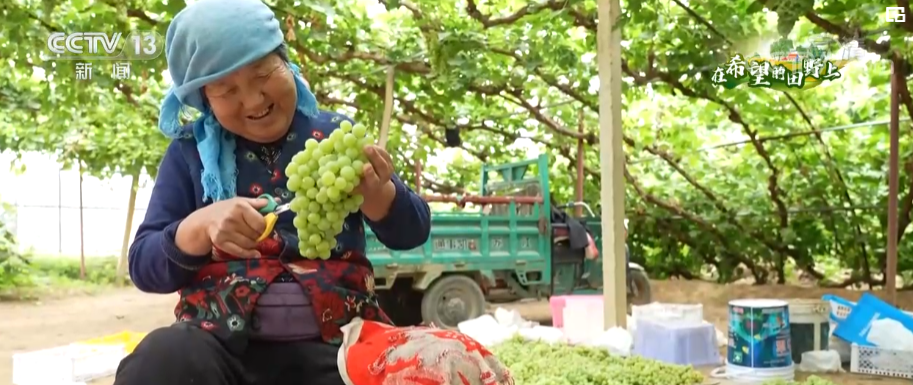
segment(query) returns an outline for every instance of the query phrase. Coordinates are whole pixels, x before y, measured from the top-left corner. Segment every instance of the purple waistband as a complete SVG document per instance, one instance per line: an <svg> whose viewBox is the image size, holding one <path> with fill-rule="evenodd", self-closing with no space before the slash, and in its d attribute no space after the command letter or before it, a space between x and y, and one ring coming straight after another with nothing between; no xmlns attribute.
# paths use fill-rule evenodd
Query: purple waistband
<svg viewBox="0 0 913 385"><path fill-rule="evenodd" d="M265 292L261 295L253 312L251 329L252 333L252 338L262 340L296 340L317 338L320 334L315 312L312 307L310 300L299 283L281 283L277 282L268 286Z"/></svg>

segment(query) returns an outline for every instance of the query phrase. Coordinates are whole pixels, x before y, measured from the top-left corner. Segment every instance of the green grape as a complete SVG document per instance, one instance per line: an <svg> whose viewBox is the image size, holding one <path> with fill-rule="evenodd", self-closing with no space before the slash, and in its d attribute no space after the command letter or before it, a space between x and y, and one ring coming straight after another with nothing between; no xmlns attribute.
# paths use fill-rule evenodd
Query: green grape
<svg viewBox="0 0 913 385"><path fill-rule="evenodd" d="M364 169L364 163L360 160L356 160L352 162L352 168L353 168L355 172L357 177L361 177L363 175Z"/></svg>
<svg viewBox="0 0 913 385"><path fill-rule="evenodd" d="M287 188L292 191L299 190L301 185L301 179L297 177L290 177L287 183Z"/></svg>
<svg viewBox="0 0 913 385"><path fill-rule="evenodd" d="M351 158L347 156L343 155L344 156L339 156L337 159L336 164L338 164L340 168L342 168L346 166L350 166L352 162Z"/></svg>
<svg viewBox="0 0 913 385"><path fill-rule="evenodd" d="M332 187L333 187L338 190L343 190L346 186L348 183L347 179L341 176L336 178Z"/></svg>
<svg viewBox="0 0 913 385"><path fill-rule="evenodd" d="M320 190L315 198L317 202L322 204L327 202L328 200L327 194L325 190L324 189Z"/></svg>
<svg viewBox="0 0 913 385"><path fill-rule="evenodd" d="M306 141L303 149L293 156L292 161L284 170L288 179L287 187L296 196L291 202L291 209L295 214L294 224L299 238L298 247L300 253L303 257L313 259L328 259L338 244L336 238L345 228L344 224L347 216L358 211L364 199L361 195L354 193L355 187L359 183L367 161L364 151L365 146L374 143L374 138L369 135L365 126L342 120L339 127L322 140L310 139Z"/></svg>
<svg viewBox="0 0 913 385"><path fill-rule="evenodd" d="M335 188L336 187L328 187L326 190L326 195L329 199L329 200L333 202L337 202L341 199L341 195L340 190Z"/></svg>
<svg viewBox="0 0 913 385"><path fill-rule="evenodd" d="M336 179L335 175L332 172L328 171L324 173L323 173L321 177L321 182L323 186L330 186L334 184Z"/></svg>
<svg viewBox="0 0 913 385"><path fill-rule="evenodd" d="M358 138L364 138L366 134L366 128L361 125L357 125L352 128L352 133Z"/></svg>
<svg viewBox="0 0 913 385"><path fill-rule="evenodd" d="M297 163L293 160L284 170L287 177L290 178L294 177L298 175L298 167Z"/></svg>
<svg viewBox="0 0 913 385"><path fill-rule="evenodd" d="M326 154L330 154L333 152L334 146L332 141L330 140L324 140L319 143L318 150L322 152L320 153Z"/></svg>
<svg viewBox="0 0 913 385"><path fill-rule="evenodd" d="M316 186L316 182L313 177L308 176L304 176L306 177L301 178L301 181L299 185L301 189L310 189ZM293 190L290 187L289 190Z"/></svg>
<svg viewBox="0 0 913 385"><path fill-rule="evenodd" d="M302 210L305 202L305 198L297 198L297 197L293 199L292 200L290 204L290 209L295 212L298 212Z"/></svg>
<svg viewBox="0 0 913 385"><path fill-rule="evenodd" d="M340 175L343 180L347 182L348 181L352 181L356 179L357 177L355 171L355 169L350 166L346 166L342 167L339 172Z"/></svg>

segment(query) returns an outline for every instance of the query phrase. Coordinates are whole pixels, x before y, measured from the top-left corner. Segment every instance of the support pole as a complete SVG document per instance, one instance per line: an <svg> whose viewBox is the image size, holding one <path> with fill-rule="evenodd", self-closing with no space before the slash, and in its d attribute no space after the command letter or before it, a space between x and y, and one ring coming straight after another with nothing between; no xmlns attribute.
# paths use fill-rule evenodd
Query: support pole
<svg viewBox="0 0 913 385"><path fill-rule="evenodd" d="M603 250L604 330L615 326L626 327L626 305L624 225L624 157L622 144L621 99L621 52L620 48L621 32L616 24L620 15L620 0L598 0L597 56L599 75L599 115L600 137L601 201L602 233Z"/></svg>
<svg viewBox="0 0 913 385"><path fill-rule="evenodd" d="M386 78L383 118L382 122L378 142L379 147L385 148L389 137L389 131L392 119L392 115L394 99L394 92L393 90L395 74L395 66L391 66L387 69Z"/></svg>
<svg viewBox="0 0 913 385"><path fill-rule="evenodd" d="M898 225L899 161L899 93L902 69L900 61L896 56L892 63L892 73L890 87L890 125L889 129L890 135L889 166L888 178L889 188L887 219L887 236L885 280L885 286L887 297L887 301L896 306L896 278L897 256Z"/></svg>
<svg viewBox="0 0 913 385"><path fill-rule="evenodd" d="M422 167L422 163L420 159L416 159L414 164L415 182L415 191L417 194L421 194L422 188L422 174L423 172Z"/></svg>
<svg viewBox="0 0 913 385"><path fill-rule="evenodd" d="M131 185L128 200L127 214L122 243L121 255L118 261L116 272L116 283L120 284L124 282L128 271L128 257L130 237L132 230L135 208L136 198L138 187L138 183L140 175L138 170L131 175Z"/></svg>
<svg viewBox="0 0 913 385"><path fill-rule="evenodd" d="M584 181L585 177L584 170L585 163L584 154L584 140L583 135L585 132L585 113L584 108L581 107L578 112L578 131L581 135L581 137L577 139L577 153L576 174L575 197L575 202L584 202ZM583 206L575 206L575 217L583 217Z"/></svg>
<svg viewBox="0 0 913 385"><path fill-rule="evenodd" d="M80 237L80 280L85 280L86 278L85 242L84 223L84 202L83 200L84 184L83 165L81 159L77 158L79 181L79 190L78 194L79 198L79 215Z"/></svg>

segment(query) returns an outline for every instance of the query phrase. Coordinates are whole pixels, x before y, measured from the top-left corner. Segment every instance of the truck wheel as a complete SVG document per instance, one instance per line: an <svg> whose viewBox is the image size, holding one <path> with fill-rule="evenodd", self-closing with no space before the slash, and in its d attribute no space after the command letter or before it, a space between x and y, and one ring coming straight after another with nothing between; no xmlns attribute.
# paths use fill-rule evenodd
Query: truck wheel
<svg viewBox="0 0 913 385"><path fill-rule="evenodd" d="M440 278L425 292L422 300L421 309L422 316L425 323L444 329L455 330L460 322L479 317L484 314L486 302L484 294L478 284L471 278L461 275L448 275Z"/></svg>
<svg viewBox="0 0 913 385"><path fill-rule="evenodd" d="M628 299L629 305L644 305L652 302L652 297L651 293L650 282L647 276L646 272L640 270L632 269L629 272L632 286L636 289L636 294L629 294Z"/></svg>

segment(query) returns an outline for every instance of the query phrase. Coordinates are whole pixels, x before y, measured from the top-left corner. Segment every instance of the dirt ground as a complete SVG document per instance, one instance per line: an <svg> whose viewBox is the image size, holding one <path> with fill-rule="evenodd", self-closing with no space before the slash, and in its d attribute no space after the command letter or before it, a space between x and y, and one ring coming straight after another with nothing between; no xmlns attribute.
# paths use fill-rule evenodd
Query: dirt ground
<svg viewBox="0 0 913 385"><path fill-rule="evenodd" d="M125 289L88 296L77 297L64 301L56 300L34 303L0 303L0 385L11 384L12 353L52 347L124 331L147 331L173 322L172 311L177 295L152 295L140 293L134 289ZM727 304L730 300L745 298L818 298L827 292L855 301L862 293L857 291L831 290L791 286L776 286L718 285L704 282L682 281L653 281L653 300L670 303L700 303L704 305L704 317L725 332L728 319ZM909 384L909 380L841 374L824 376L842 385L882 385ZM551 320L547 302L526 302L495 305L519 310L526 318L542 321ZM913 309L913 293L905 292L898 295L900 308ZM109 385L114 382L110 378L93 382L92 385Z"/></svg>

